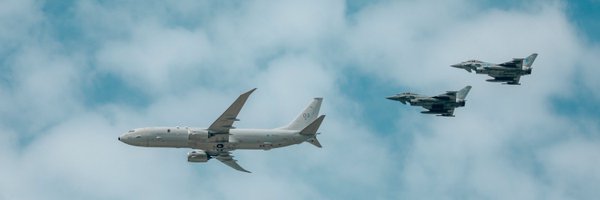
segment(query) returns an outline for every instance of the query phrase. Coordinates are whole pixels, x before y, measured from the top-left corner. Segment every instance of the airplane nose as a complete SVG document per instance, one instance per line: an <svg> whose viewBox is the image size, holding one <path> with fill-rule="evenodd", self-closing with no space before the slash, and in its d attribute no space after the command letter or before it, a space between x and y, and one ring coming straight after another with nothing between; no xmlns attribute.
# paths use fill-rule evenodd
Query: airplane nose
<svg viewBox="0 0 600 200"><path fill-rule="evenodd" d="M386 97L386 99L392 100L396 100L399 98L396 96L388 96L390 97Z"/></svg>
<svg viewBox="0 0 600 200"><path fill-rule="evenodd" d="M463 65L459 64L453 64L455 65L451 65L451 67L459 68Z"/></svg>
<svg viewBox="0 0 600 200"><path fill-rule="evenodd" d="M129 140L128 142L126 135L122 135L118 137L118 140L121 142L128 144Z"/></svg>

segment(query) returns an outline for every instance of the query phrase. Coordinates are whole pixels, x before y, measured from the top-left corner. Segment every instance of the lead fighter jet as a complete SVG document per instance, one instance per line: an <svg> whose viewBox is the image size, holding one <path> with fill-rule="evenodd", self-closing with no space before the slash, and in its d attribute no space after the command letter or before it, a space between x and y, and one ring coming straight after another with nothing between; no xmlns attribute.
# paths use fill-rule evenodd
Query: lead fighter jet
<svg viewBox="0 0 600 200"><path fill-rule="evenodd" d="M469 72L475 71L477 75L478 74L486 74L494 78L494 79L485 80L491 82L503 82L510 85L520 85L519 81L521 76L531 74L532 70L531 66L538 54L534 53L526 58L515 58L511 61L499 64L488 63L476 60L471 60L460 63L459 64L451 65L452 67L464 69Z"/></svg>
<svg viewBox="0 0 600 200"><path fill-rule="evenodd" d="M408 92L399 94L392 96L386 98L388 99L398 101L404 104L408 103L412 106L421 106L429 110L423 111L420 113L429 114L438 114L438 116L454 117L453 111L457 107L465 107L465 98L470 90L472 86L467 86L459 91L448 91L444 94L439 95L430 97Z"/></svg>

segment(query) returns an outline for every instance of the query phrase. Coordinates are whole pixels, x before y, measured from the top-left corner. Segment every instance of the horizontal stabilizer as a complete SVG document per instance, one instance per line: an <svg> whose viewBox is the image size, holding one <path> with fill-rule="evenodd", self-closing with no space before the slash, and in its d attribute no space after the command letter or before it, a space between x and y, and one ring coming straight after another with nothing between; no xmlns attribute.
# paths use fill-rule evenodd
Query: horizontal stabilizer
<svg viewBox="0 0 600 200"><path fill-rule="evenodd" d="M301 131L300 130L300 134L305 135L315 135L320 126L322 122L325 117L325 115L321 115L309 125L306 127Z"/></svg>
<svg viewBox="0 0 600 200"><path fill-rule="evenodd" d="M314 137L309 139L306 141L313 145L319 148L322 148L322 146L316 137Z"/></svg>

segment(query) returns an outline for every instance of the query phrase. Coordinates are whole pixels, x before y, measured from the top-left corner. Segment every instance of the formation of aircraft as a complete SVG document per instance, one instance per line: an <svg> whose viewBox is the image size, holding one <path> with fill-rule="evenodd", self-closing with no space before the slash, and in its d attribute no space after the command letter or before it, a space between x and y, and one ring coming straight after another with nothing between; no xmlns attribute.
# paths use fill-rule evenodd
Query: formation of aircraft
<svg viewBox="0 0 600 200"><path fill-rule="evenodd" d="M187 157L188 162L205 162L214 158L234 169L244 172L251 173L239 165L232 155L233 150L268 150L307 142L317 147L322 147L316 136L319 128L326 115L318 115L323 98L315 98L294 120L284 127L272 129L236 129L233 125L235 121L239 121L238 114L248 98L256 89L255 88L240 95L226 111L220 116L207 128L154 127L140 128L133 129L117 138L120 141L133 146L148 147L192 148ZM434 96L426 96L408 92L398 94L386 98L413 106L421 106L428 110L420 112L426 114L433 114L446 117L454 117L454 108L465 107L465 99L472 87L467 86L457 91L447 91L446 93ZM512 85L519 85L520 76L531 74L531 66L538 54L534 53L526 58L516 58L511 61L500 64L495 64L472 60L453 65L452 67L464 69L469 72L474 71L478 74L486 74L494 78L486 81L495 82L502 82Z"/></svg>
<svg viewBox="0 0 600 200"><path fill-rule="evenodd" d="M494 78L492 79L485 80L491 82L503 82L510 85L520 85L520 76L527 75L531 74L532 70L531 66L535 60L538 54L534 53L529 56L525 58L515 58L511 61L498 64L489 63L476 60L471 60L452 65L450 66L457 68L464 69L469 72L475 71L476 74L486 74Z"/></svg>
<svg viewBox="0 0 600 200"><path fill-rule="evenodd" d="M207 128L154 127L132 129L118 138L118 140L130 145L144 147L156 147L189 148L194 149L186 155L189 162L206 162L213 158L237 170L245 172L250 172L241 167L233 157L232 151L243 149L253 149L266 150L283 147L306 142L320 148L321 144L317 139L317 131L326 115L318 115L323 98L315 98L298 117L286 126L273 129L236 129L233 124L237 119L238 114L248 98L255 88L239 96L228 109Z"/></svg>
<svg viewBox="0 0 600 200"><path fill-rule="evenodd" d="M420 113L429 114L436 114L439 116L454 117L454 109L458 107L465 107L465 99L471 88L471 86L467 86L462 89L458 91L447 91L446 93L434 96L426 96L408 92L398 94L393 96L387 97L387 99L398 101L404 104L408 103L412 106L421 106L427 109L427 111L423 111Z"/></svg>

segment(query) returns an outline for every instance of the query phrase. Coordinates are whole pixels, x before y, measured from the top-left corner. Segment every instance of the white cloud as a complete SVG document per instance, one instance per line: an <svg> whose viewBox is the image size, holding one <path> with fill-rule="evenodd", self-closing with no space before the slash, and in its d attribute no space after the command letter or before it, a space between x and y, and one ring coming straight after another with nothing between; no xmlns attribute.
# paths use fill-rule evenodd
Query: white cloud
<svg viewBox="0 0 600 200"><path fill-rule="evenodd" d="M0 12L0 23L11 30L0 33L0 42L17 41L1 68L11 75L0 76L1 113L0 167L0 199L62 199L70 197L90 199L162 199L166 198L253 199L393 198L426 199L584 199L599 196L592 186L598 185L597 134L600 128L591 120L556 115L549 98L557 95L569 98L578 69L586 89L600 87L594 76L597 47L586 46L565 16L560 3L535 1L535 6L511 10L482 9L468 1L436 2L432 1L376 2L347 17L344 1L277 1L254 1L230 5L191 2L165 3L153 0L144 5L126 2L119 6L96 2L78 2L74 8L77 26L81 28L84 51L78 52L36 25L45 23L40 6L32 2L14 3L2 4L20 12ZM239 128L274 127L286 124L315 96L325 97L322 112L327 115L319 137L325 148L318 149L308 143L269 151L236 151L239 163L255 173L249 174L238 173L215 161L204 164L190 164L185 161L186 149L147 149L128 146L115 140L120 133L134 127L163 125L208 126L241 92L258 87L240 115ZM430 94L461 88L468 83L474 86L465 108L458 109L456 119L420 115L413 107L394 124L377 124L398 127L397 135L383 135L362 121L370 106L351 98L339 82L350 65L373 78ZM450 64L473 58L497 63L534 52L541 54L534 65L534 75L523 77L521 86L508 86L485 82L486 77L451 68ZM85 107L82 86L90 83L85 79L95 72L109 73L121 78L127 86L148 95L148 105L134 108L113 101L90 109ZM20 25L9 21L13 16L24 19ZM32 29L36 40L27 42Z"/></svg>
<svg viewBox="0 0 600 200"><path fill-rule="evenodd" d="M99 62L98 70L104 70L118 75L129 84L154 95L159 95L163 92L177 86L181 79L192 78L184 75L186 71L195 71L194 68L202 67L202 61L206 59L211 53L211 45L202 30L190 31L183 29L170 29L153 24L136 26L133 30L130 39L124 41L108 42L100 51L97 58Z"/></svg>

